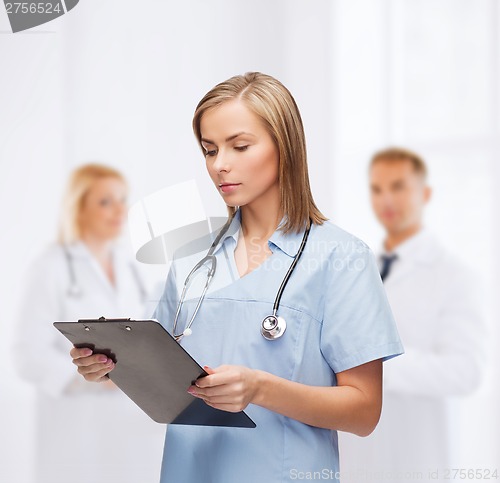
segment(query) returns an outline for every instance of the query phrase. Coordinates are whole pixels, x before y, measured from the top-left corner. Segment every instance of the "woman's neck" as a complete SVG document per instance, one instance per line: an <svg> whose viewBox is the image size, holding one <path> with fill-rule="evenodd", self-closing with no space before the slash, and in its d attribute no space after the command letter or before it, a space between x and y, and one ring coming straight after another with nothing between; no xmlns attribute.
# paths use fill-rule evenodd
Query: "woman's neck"
<svg viewBox="0 0 500 483"><path fill-rule="evenodd" d="M101 266L106 276L112 285L116 285L115 275L112 256L112 240L107 239L103 239L99 237L93 236L90 234L85 234L82 238L82 240Z"/></svg>
<svg viewBox="0 0 500 483"><path fill-rule="evenodd" d="M282 211L280 206L279 197L274 197L270 199L261 199L257 200L252 203L240 207L241 213L241 224L242 232L245 238L256 238L262 240L267 240L275 231L282 217Z"/></svg>
<svg viewBox="0 0 500 483"><path fill-rule="evenodd" d="M111 260L111 256L112 240L100 238L88 233L87 233L82 236L82 240L85 244L89 250L100 263L104 265L109 264Z"/></svg>

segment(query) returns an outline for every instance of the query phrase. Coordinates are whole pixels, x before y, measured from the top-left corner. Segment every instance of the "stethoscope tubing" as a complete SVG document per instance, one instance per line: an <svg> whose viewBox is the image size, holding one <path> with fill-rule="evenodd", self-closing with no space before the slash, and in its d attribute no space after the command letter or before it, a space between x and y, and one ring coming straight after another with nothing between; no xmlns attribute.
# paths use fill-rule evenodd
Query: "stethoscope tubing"
<svg viewBox="0 0 500 483"><path fill-rule="evenodd" d="M172 331L174 338L178 341L185 335L191 335L191 327L196 316L204 299L209 286L215 274L216 268L216 258L213 254L217 246L222 238L228 230L236 214L236 210L228 219L226 223L222 228L208 250L207 255L196 264L185 279L181 295L177 307ZM274 301L272 316L265 317L262 323L261 332L264 338L268 340L274 340L282 336L286 329L286 323L284 319L277 316L277 313L283 292L304 250L309 234L312 223L311 218L307 226L298 251L284 278L281 283ZM192 277L202 267L209 261L211 263L204 288L189 322L182 333L176 335L177 322L185 297L187 289ZM274 325L270 330L266 325L270 319L274 321Z"/></svg>
<svg viewBox="0 0 500 483"><path fill-rule="evenodd" d="M276 316L280 301L284 290L292 273L300 258L302 254L307 241L310 229L310 224L306 229L305 233L302 240L297 254L289 268L281 284L277 293L273 307L273 315Z"/></svg>
<svg viewBox="0 0 500 483"><path fill-rule="evenodd" d="M75 298L79 298L83 296L83 291L79 285L74 265L73 257L70 252L66 244L62 244L63 251L65 256L66 263L68 268L68 272L70 280L70 286L67 292L69 296ZM136 267L132 263L128 263L131 270L139 292L142 302L147 302L147 292L141 280Z"/></svg>
<svg viewBox="0 0 500 483"><path fill-rule="evenodd" d="M173 326L173 337L178 341L182 336L187 334L190 330L194 320L216 271L217 259L213 254L217 246L222 238L228 230L236 214L236 210L228 219L219 232L209 249L206 256L196 264L185 279L180 299L178 303ZM192 277L198 269L205 265L207 261L211 261L211 266L208 272L207 279L204 288L189 322L183 332L176 335L176 331L178 319L184 300L188 285Z"/></svg>

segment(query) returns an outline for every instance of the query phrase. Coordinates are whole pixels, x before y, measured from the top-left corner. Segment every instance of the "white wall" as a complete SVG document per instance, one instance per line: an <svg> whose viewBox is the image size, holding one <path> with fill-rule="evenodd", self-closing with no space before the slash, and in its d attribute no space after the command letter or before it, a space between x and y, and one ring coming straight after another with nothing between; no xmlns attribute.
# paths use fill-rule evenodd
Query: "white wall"
<svg viewBox="0 0 500 483"><path fill-rule="evenodd" d="M16 361L22 354L11 354L10 347L17 301L18 289L26 265L53 236L55 228L65 168L62 146L63 113L60 92L62 87L61 36L54 33L37 31L18 36L6 33L8 26L5 10L0 6L0 61L1 77L0 86L0 249L1 265L0 290L0 364L2 371L0 396L0 482L31 482L33 447L33 389L16 378L15 370ZM46 31L58 27L51 25Z"/></svg>
<svg viewBox="0 0 500 483"><path fill-rule="evenodd" d="M76 165L84 159L102 158L118 163L134 181L134 191L139 197L173 182L196 177L211 208L225 214L224 205L211 185L191 129L191 121L197 102L210 87L232 75L251 70L267 72L281 79L293 92L301 105L308 131L312 158L321 160L312 167L313 182L318 185L318 197L328 204L326 189L328 181L320 168L328 166L328 96L329 76L324 66L331 53L328 39L329 25L321 19L328 18L329 2L314 2L314 9L301 2L256 0L250 9L229 8L226 1L201 2L180 2L146 1L139 10L135 2L114 1L94 2L86 0L64 24L64 58L66 139L65 156L69 165ZM115 18L110 32L109 18ZM114 12L120 12L119 23Z"/></svg>
<svg viewBox="0 0 500 483"><path fill-rule="evenodd" d="M500 240L498 208L500 105L498 69L500 10L495 0L423 0L417 1L381 0L277 0L235 4L227 0L179 2L152 0L82 0L74 10L60 19L25 33L9 34L5 11L0 7L0 201L2 272L0 287L1 324L0 363L4 370L0 392L0 454L14 456L0 459L0 481L30 482L30 446L32 442L32 390L15 377L15 360L9 351L18 285L27 263L54 234L62 185L70 169L84 161L97 160L112 164L124 171L132 183L132 201L175 181L197 178L209 214L224 214L224 206L210 183L191 130L191 117L198 100L214 84L234 74L256 69L276 76L290 88L301 109L307 133L311 181L318 205L331 219L375 246L382 234L369 209L366 168L371 152L389 144L401 144L421 152L429 164L435 195L427 214L427 223L457 252L481 269L486 280L485 307L493 332L492 340L498 341L498 301L500 259L494 250ZM500 404L496 369L479 394L471 398L467 416L461 423L467 435L458 446L464 464L498 465L500 425L496 409ZM164 276L162 266L150 276Z"/></svg>

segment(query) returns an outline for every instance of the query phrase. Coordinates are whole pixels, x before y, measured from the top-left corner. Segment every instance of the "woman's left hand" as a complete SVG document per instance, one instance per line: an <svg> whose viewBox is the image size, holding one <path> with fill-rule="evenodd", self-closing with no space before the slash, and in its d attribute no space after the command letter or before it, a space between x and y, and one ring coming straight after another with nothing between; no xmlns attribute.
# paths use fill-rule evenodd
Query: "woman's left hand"
<svg viewBox="0 0 500 483"><path fill-rule="evenodd" d="M194 396L201 398L210 406L219 409L231 412L238 412L244 410L249 404L253 402L257 394L258 388L258 372L243 366L229 365L222 365L214 369L204 365L205 370L209 375L196 380L196 384L189 387L188 392Z"/></svg>

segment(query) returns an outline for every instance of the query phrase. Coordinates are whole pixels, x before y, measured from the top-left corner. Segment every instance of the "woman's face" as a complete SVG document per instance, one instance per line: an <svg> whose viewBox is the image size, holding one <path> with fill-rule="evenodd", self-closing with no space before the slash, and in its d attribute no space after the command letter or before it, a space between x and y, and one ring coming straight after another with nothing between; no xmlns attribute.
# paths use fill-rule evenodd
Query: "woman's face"
<svg viewBox="0 0 500 483"><path fill-rule="evenodd" d="M85 197L80 215L80 224L83 235L103 240L110 240L119 236L126 218L127 200L127 188L123 181L117 178L111 177L107 177L95 181L92 187Z"/></svg>
<svg viewBox="0 0 500 483"><path fill-rule="evenodd" d="M208 111L202 116L200 124L202 143L205 153L207 169L211 178L227 205L232 206L242 206L253 203L258 200L265 201L279 196L278 176L279 162L279 152L272 138L259 118L245 106L241 100L232 100Z"/></svg>

